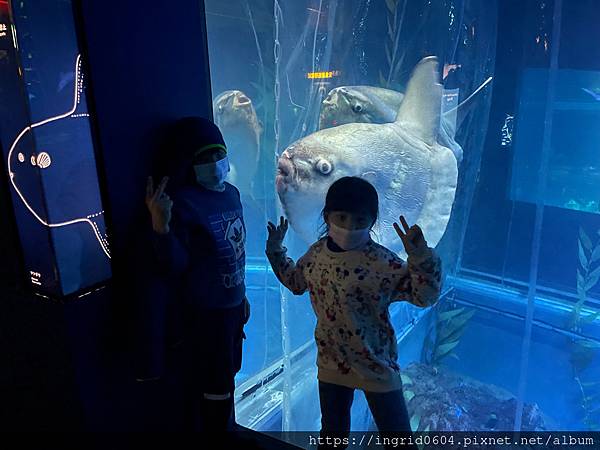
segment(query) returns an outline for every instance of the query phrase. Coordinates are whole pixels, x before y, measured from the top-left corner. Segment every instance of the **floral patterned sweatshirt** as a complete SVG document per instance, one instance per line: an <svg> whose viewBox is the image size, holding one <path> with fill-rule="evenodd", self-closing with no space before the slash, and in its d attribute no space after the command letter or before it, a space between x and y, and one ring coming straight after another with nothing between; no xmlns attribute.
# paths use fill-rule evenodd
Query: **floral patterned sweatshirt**
<svg viewBox="0 0 600 450"><path fill-rule="evenodd" d="M278 280L296 295L301 295L308 290L313 310L317 317L315 336L318 352L317 363L319 381L375 392L386 392L401 389L400 368L397 362L397 348L395 332L390 321L388 306L395 301L407 301L420 307L429 307L439 298L441 278L441 264L436 254L429 248L420 255L409 255L407 264L391 251L372 241L359 250L335 252L328 248L326 237L312 245L297 263L287 256L285 247L277 251L267 250L267 255Z"/></svg>

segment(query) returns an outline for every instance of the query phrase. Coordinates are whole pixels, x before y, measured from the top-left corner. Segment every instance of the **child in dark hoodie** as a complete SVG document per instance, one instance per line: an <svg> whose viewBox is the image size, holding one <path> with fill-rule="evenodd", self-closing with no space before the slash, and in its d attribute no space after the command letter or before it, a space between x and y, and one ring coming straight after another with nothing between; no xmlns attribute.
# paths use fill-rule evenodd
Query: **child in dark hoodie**
<svg viewBox="0 0 600 450"><path fill-rule="evenodd" d="M186 363L186 415L190 427L195 430L225 431L235 429L234 396L234 378L241 366L243 327L249 316L249 306L245 294L245 249L246 231L238 189L225 181L229 168L225 143L218 127L208 120L197 117L181 119L175 126L169 177L164 177L155 190L150 176L146 191L146 204L152 218L154 253L163 271L175 278L184 319L183 332ZM170 195L165 193L168 185Z"/></svg>

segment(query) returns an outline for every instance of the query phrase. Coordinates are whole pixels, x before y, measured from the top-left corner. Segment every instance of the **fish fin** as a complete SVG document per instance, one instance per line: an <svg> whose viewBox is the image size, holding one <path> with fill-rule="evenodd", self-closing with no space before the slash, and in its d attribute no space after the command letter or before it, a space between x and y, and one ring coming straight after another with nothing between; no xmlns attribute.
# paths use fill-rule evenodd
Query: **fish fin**
<svg viewBox="0 0 600 450"><path fill-rule="evenodd" d="M488 77L479 87L457 106L447 111L442 116L453 129L451 137L454 138L456 131L462 124L467 116L472 111L479 93L483 91L490 84L494 77ZM455 112L456 114L456 120L449 120Z"/></svg>
<svg viewBox="0 0 600 450"><path fill-rule="evenodd" d="M399 109L395 122L411 128L426 142L431 145L436 141L440 125L440 107L442 95L442 86L439 82L438 58L434 56L429 56L421 60L416 66L408 83L407 90Z"/></svg>

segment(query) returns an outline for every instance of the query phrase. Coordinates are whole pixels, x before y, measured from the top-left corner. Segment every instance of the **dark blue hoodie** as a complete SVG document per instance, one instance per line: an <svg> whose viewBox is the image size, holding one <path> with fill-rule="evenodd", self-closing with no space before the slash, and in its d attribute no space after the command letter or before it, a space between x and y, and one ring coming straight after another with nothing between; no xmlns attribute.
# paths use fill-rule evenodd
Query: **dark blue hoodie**
<svg viewBox="0 0 600 450"><path fill-rule="evenodd" d="M154 233L155 253L161 268L175 277L181 299L185 304L197 308L230 308L240 305L245 296L245 250L246 232L239 192L235 186L225 182L224 192L208 190L196 183L193 171L192 160L194 151L206 145L215 144L224 145L224 140L218 128L210 121L199 118L188 118L180 121L176 126L169 181L166 190L173 201L172 216L169 233L162 235Z"/></svg>

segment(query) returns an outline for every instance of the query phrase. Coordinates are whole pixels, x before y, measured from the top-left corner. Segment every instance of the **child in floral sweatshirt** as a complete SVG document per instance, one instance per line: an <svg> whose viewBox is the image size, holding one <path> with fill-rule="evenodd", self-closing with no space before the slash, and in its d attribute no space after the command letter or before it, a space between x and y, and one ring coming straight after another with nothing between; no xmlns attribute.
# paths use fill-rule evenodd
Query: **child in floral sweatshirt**
<svg viewBox="0 0 600 450"><path fill-rule="evenodd" d="M378 197L375 188L365 180L355 177L344 177L334 182L327 193L323 215L327 231L325 236L312 245L296 264L287 256L283 241L288 228L287 220L281 217L278 227L269 221L268 229L267 256L279 281L298 296L308 291L317 320L315 335L318 352L317 362L323 434L348 436L350 428L350 412L355 388L363 390L379 431L410 431L410 425L402 390L395 332L390 321L388 306L395 301L407 301L420 307L428 307L437 301L440 291L441 273L439 257L428 247L421 230L417 225L409 227L403 216L399 217L403 229L395 222L395 228L404 245L408 258L407 264L391 251L370 239L370 232L378 216Z"/></svg>

